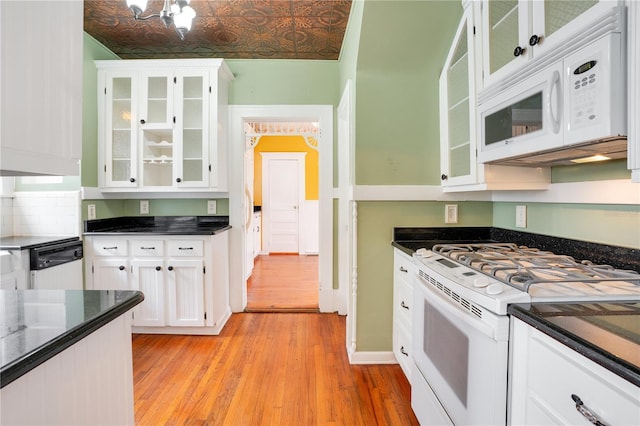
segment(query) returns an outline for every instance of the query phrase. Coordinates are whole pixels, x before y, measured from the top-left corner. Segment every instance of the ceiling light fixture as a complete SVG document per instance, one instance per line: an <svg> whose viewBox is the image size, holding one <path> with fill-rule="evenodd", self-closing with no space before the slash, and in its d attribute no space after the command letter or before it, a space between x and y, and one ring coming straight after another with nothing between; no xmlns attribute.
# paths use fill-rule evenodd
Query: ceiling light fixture
<svg viewBox="0 0 640 426"><path fill-rule="evenodd" d="M184 36L191 28L193 19L196 15L195 10L189 6L190 0L174 0L173 5L169 0L165 0L163 10L159 13L146 16L140 16L146 8L148 0L126 0L127 5L134 15L134 19L139 20L145 20L156 17L160 18L167 28L173 23L176 31L181 39L184 40Z"/></svg>

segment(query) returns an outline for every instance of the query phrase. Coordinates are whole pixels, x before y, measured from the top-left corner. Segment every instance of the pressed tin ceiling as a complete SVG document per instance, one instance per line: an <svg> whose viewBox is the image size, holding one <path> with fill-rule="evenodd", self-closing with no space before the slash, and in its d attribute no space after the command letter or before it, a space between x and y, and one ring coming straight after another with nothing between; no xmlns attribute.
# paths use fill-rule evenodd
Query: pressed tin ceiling
<svg viewBox="0 0 640 426"><path fill-rule="evenodd" d="M122 59L196 58L253 59L297 59L338 60L351 7L351 0L192 0L190 5L197 12L191 31L187 32L183 42L172 27L166 28L159 18L142 21L135 21L124 0L84 0L84 30ZM144 16L159 12L163 6L163 0L149 0Z"/></svg>

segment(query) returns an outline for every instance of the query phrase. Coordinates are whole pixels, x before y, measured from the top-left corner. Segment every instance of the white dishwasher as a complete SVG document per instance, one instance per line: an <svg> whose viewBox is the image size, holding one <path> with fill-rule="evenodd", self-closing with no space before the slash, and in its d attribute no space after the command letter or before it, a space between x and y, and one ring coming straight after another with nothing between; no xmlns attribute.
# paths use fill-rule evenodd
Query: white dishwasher
<svg viewBox="0 0 640 426"><path fill-rule="evenodd" d="M80 240L73 241L36 248L30 250L31 289L83 289L82 263L83 253L83 242Z"/></svg>

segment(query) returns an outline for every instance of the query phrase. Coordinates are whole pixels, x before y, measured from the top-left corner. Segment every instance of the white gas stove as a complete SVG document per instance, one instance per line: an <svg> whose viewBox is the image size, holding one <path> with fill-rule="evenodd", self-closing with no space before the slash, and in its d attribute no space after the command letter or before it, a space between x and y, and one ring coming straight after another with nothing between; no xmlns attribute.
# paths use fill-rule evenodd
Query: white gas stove
<svg viewBox="0 0 640 426"><path fill-rule="evenodd" d="M578 262L571 257L509 243L475 243L473 244L441 244L433 246L432 250L419 249L414 257L418 260L419 274L428 275L439 274L451 282L449 290L473 303L500 315L506 314L508 303L516 303L546 301L611 301L640 300L640 276L637 272L616 269L606 265L596 265L587 261ZM446 294L448 290L438 289ZM430 284L436 278L431 277Z"/></svg>

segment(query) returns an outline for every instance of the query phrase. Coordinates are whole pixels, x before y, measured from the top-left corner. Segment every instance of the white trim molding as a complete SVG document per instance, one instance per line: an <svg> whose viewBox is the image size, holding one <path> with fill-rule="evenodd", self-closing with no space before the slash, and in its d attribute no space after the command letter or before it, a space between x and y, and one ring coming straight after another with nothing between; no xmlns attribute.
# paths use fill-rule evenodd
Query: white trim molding
<svg viewBox="0 0 640 426"><path fill-rule="evenodd" d="M349 353L349 358L350 364L396 364L398 363L392 351L358 351Z"/></svg>

